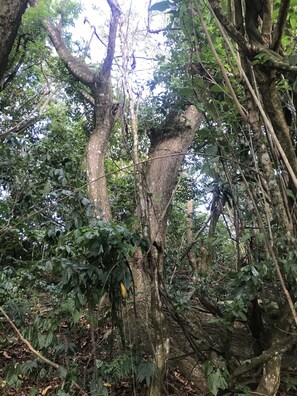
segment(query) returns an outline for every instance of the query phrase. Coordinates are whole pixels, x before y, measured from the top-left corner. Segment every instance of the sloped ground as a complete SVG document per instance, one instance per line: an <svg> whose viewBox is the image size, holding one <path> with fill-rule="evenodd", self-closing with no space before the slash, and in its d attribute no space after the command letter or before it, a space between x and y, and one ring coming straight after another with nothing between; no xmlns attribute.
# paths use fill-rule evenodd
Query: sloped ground
<svg viewBox="0 0 297 396"><path fill-rule="evenodd" d="M47 396L56 395L59 388L63 381L50 367L43 366L48 372L47 379L41 380L36 374L26 375L19 375L14 379L20 381L18 389L7 384L5 372L9 365L21 364L34 358L31 352L15 335L10 327L5 323L1 330L0 355L0 396L31 396L36 395ZM191 384L176 370L168 373L164 387L164 395L195 396L197 393ZM112 396L118 396L122 395L145 396L147 388L145 384L137 384L133 378L127 378L115 383L105 383L108 394ZM85 341L81 340L82 349L77 351L76 356L79 363L81 373L83 373L85 365L90 358L89 353L86 353L85 346ZM73 389L70 395L82 395L83 393L77 389ZM107 329L103 329L102 338L104 337L104 333ZM104 360L104 355L99 357Z"/></svg>

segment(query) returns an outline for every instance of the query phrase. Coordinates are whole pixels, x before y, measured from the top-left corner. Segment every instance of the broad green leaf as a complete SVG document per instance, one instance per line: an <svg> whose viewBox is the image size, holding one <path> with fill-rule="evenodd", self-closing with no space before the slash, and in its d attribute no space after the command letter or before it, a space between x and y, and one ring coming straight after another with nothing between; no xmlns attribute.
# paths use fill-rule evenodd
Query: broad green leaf
<svg viewBox="0 0 297 396"><path fill-rule="evenodd" d="M171 6L170 2L168 1L161 1L161 2L153 4L150 8L150 11L158 11L162 12L170 8Z"/></svg>

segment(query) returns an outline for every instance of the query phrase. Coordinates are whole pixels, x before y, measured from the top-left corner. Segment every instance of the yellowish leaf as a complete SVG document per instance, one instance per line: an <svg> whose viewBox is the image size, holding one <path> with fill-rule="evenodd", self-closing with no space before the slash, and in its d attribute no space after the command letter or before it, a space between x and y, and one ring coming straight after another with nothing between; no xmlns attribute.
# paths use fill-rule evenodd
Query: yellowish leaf
<svg viewBox="0 0 297 396"><path fill-rule="evenodd" d="M52 386L50 385L46 387L41 393L42 396L46 395L49 390L52 389Z"/></svg>
<svg viewBox="0 0 297 396"><path fill-rule="evenodd" d="M127 290L124 284L121 282L120 284L121 294L123 299L126 299L127 297Z"/></svg>

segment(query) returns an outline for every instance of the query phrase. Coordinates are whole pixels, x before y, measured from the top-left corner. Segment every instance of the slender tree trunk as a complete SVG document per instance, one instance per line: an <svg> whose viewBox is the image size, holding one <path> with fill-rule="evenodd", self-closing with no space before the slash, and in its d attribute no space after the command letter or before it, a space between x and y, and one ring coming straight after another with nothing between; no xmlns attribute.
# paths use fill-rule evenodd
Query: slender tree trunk
<svg viewBox="0 0 297 396"><path fill-rule="evenodd" d="M194 210L193 201L192 199L187 201L187 243L189 246L193 244L193 218ZM195 276L195 273L198 271L197 258L195 251L192 248L187 254L189 262L190 265L193 273L193 276Z"/></svg>

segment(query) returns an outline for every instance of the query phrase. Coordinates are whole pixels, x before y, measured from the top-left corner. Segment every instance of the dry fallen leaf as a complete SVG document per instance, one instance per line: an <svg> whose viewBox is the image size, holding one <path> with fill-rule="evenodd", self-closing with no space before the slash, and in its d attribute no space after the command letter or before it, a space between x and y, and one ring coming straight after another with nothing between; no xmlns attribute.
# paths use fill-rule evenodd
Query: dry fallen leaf
<svg viewBox="0 0 297 396"><path fill-rule="evenodd" d="M46 395L49 390L52 389L52 386L50 385L46 387L41 393L42 396Z"/></svg>

